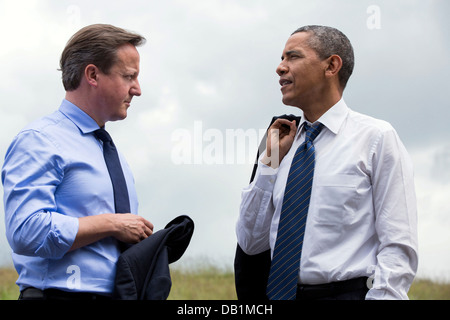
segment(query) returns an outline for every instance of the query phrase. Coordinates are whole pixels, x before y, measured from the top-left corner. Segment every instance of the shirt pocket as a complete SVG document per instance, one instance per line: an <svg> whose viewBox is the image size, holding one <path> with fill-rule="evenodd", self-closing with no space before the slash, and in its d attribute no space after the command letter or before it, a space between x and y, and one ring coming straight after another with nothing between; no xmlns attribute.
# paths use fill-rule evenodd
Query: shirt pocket
<svg viewBox="0 0 450 320"><path fill-rule="evenodd" d="M357 212L361 196L357 191L358 186L363 182L364 178L356 175L340 174L334 175L324 175L315 177L314 180L313 196L314 200L314 210L311 210L313 214L313 220L320 225L334 226L338 227L343 225L351 224L354 222L356 213Z"/></svg>

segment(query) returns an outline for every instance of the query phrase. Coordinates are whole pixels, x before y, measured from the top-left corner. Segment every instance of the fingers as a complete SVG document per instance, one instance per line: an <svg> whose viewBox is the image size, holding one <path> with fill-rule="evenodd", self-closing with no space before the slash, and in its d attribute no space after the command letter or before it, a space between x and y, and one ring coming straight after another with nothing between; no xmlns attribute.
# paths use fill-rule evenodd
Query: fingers
<svg viewBox="0 0 450 320"><path fill-rule="evenodd" d="M147 238L151 235L153 234L153 230L154 226L151 222L141 217L140 217L143 224L142 228L142 232L141 232L139 241L141 241Z"/></svg>
<svg viewBox="0 0 450 320"><path fill-rule="evenodd" d="M145 223L146 227L150 229L150 231L153 231L154 225L149 221L145 219L143 219L144 221L144 225Z"/></svg>
<svg viewBox="0 0 450 320"><path fill-rule="evenodd" d="M270 129L278 129L281 133L292 136L295 136L297 129L297 128L295 120L291 121L290 121L286 119L282 119L280 118L275 121L272 125Z"/></svg>
<svg viewBox="0 0 450 320"><path fill-rule="evenodd" d="M295 136L296 130L296 125L295 121L291 121L284 119L278 119L270 126L268 134L268 139L273 139L276 141L278 141L287 135L291 135Z"/></svg>
<svg viewBox="0 0 450 320"><path fill-rule="evenodd" d="M262 160L263 163L273 168L277 168L282 160L289 150L294 140L297 130L296 122L285 119L277 119L272 125L269 130L267 137L266 147L266 151L265 155Z"/></svg>
<svg viewBox="0 0 450 320"><path fill-rule="evenodd" d="M136 243L141 241L153 234L154 227L152 223L140 216L132 214L116 214L115 219L119 225L116 232L115 237L120 240L127 243Z"/></svg>
<svg viewBox="0 0 450 320"><path fill-rule="evenodd" d="M143 233L141 233L140 240L141 241L145 239L151 235L153 234L153 229L154 227L152 223L147 220L143 219L144 225L143 229Z"/></svg>

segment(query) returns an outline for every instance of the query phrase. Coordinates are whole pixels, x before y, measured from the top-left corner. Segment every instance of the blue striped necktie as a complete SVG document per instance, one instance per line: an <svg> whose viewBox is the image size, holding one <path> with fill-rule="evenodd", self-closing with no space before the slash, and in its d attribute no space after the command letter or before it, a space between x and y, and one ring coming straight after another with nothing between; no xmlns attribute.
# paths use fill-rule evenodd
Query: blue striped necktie
<svg viewBox="0 0 450 320"><path fill-rule="evenodd" d="M297 285L302 247L305 230L311 192L314 171L315 153L313 141L321 131L323 125L319 123L313 126L309 126L305 123L304 128L306 132L306 137L305 142L300 145L296 152L292 162L288 177L281 211L276 243L275 245L267 287L267 295L270 300L294 300L296 296Z"/></svg>

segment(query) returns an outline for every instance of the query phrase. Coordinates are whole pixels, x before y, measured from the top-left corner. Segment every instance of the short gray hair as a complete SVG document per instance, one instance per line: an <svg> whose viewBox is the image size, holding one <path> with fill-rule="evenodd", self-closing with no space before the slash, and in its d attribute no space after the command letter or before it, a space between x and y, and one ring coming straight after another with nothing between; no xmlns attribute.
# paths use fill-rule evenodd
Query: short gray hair
<svg viewBox="0 0 450 320"><path fill-rule="evenodd" d="M320 59L325 59L335 54L339 56L342 59L343 63L342 67L338 74L340 83L344 89L353 71L354 65L354 55L353 48L348 38L340 31L332 27L315 25L309 25L299 28L290 35L301 32L309 32L311 36L310 37L308 43L312 49L316 51Z"/></svg>
<svg viewBox="0 0 450 320"><path fill-rule="evenodd" d="M73 91L79 87L85 67L90 64L94 64L103 72L107 74L112 66L116 61L116 55L118 47L127 43L137 46L145 43L145 38L138 34L107 24L94 24L83 28L76 33L72 37L68 42L61 56L60 63L60 69L62 72L62 79L64 87L67 91Z"/></svg>

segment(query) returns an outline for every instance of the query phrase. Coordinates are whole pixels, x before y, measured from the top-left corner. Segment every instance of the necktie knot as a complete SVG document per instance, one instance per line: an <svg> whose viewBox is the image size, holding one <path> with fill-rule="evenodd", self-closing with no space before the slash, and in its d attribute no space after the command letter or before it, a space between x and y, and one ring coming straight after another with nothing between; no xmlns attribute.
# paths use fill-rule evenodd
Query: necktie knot
<svg viewBox="0 0 450 320"><path fill-rule="evenodd" d="M99 130L94 131L94 135L95 135L97 139L102 140L104 142L111 142L112 140L112 139L108 132L102 128L98 129Z"/></svg>
<svg viewBox="0 0 450 320"><path fill-rule="evenodd" d="M313 142L314 140L318 135L321 131L323 127L323 124L319 123L316 124L311 126L305 123L304 126L304 127L306 134L306 140Z"/></svg>

